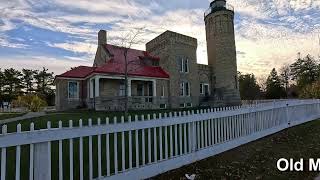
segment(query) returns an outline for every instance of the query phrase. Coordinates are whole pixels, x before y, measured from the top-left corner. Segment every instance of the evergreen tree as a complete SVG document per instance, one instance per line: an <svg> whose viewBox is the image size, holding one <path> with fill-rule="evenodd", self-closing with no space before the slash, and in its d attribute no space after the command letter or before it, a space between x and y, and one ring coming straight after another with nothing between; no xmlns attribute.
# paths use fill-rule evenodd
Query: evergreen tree
<svg viewBox="0 0 320 180"><path fill-rule="evenodd" d="M259 84L258 86L257 81L254 75L255 74L244 74L244 75L240 73L239 76L239 88L241 99L246 100L252 100L257 99L259 98L261 94Z"/></svg>
<svg viewBox="0 0 320 180"><path fill-rule="evenodd" d="M280 76L281 82L283 85L287 93L288 91L289 86L290 74L290 66L288 65L283 65L285 66L281 67L280 72Z"/></svg>
<svg viewBox="0 0 320 180"><path fill-rule="evenodd" d="M297 82L298 87L301 89L306 86L306 85L311 84L316 81L319 77L320 76L319 69L319 65L312 56L308 55L306 57L302 59L300 58L296 60L297 61L290 65L291 69L291 74L293 78L293 80L296 80Z"/></svg>
<svg viewBox="0 0 320 180"><path fill-rule="evenodd" d="M267 82L266 93L266 98L269 99L277 99L286 97L286 93L284 88L281 83L280 77L279 77L275 68L273 68L269 75L266 84Z"/></svg>
<svg viewBox="0 0 320 180"><path fill-rule="evenodd" d="M34 76L36 83L36 91L40 97L44 98L47 101L48 105L52 105L51 101L52 102L54 98L54 92L52 88L54 79L53 74L53 72L49 73L48 70L44 66L42 71L36 71L36 73Z"/></svg>
<svg viewBox="0 0 320 180"><path fill-rule="evenodd" d="M5 101L7 101L11 102L13 99L22 94L23 84L22 86L21 80L21 76L22 76L21 72L12 68L8 69L5 69L3 73L4 79L4 87L3 91L5 95L4 98Z"/></svg>
<svg viewBox="0 0 320 180"><path fill-rule="evenodd" d="M27 94L34 92L34 75L35 75L37 71L29 69L22 69L22 73L23 75L22 79L24 88L25 88L26 93L29 93Z"/></svg>
<svg viewBox="0 0 320 180"><path fill-rule="evenodd" d="M4 79L4 74L0 68L0 108L2 104L2 103L4 99L3 100L4 96L4 82L5 84Z"/></svg>

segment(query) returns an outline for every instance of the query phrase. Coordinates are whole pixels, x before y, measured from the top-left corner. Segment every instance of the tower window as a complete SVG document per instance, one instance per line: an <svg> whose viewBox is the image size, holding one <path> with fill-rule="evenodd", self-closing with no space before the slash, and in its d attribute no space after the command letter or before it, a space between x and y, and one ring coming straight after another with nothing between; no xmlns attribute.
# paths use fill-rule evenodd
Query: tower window
<svg viewBox="0 0 320 180"><path fill-rule="evenodd" d="M178 62L179 64L180 72L183 72L184 70L184 59L182 58L180 58Z"/></svg>
<svg viewBox="0 0 320 180"><path fill-rule="evenodd" d="M187 73L189 72L189 64L188 66L189 62L189 59L187 59L189 58L185 59L184 64L184 72Z"/></svg>
<svg viewBox="0 0 320 180"><path fill-rule="evenodd" d="M182 81L180 84L180 96L184 96L184 83Z"/></svg>
<svg viewBox="0 0 320 180"><path fill-rule="evenodd" d="M189 71L189 59L187 58L183 59L185 58L181 58L178 60L179 68L181 73L188 73Z"/></svg>
<svg viewBox="0 0 320 180"><path fill-rule="evenodd" d="M181 82L180 85L180 96L190 96L190 83L188 82Z"/></svg>

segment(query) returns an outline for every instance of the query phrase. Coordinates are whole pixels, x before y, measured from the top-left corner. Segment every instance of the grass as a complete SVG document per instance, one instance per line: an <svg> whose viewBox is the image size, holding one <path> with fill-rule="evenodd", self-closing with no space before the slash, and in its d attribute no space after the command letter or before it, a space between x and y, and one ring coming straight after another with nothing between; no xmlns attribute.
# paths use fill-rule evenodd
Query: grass
<svg viewBox="0 0 320 180"><path fill-rule="evenodd" d="M25 114L26 113L0 113L0 121L3 120L7 119L21 116Z"/></svg>
<svg viewBox="0 0 320 180"><path fill-rule="evenodd" d="M64 127L68 127L69 120L73 120L73 126L79 126L79 119L83 119L83 126L88 125L88 119L91 118L93 126L97 124L97 119L101 117L101 123L105 124L106 117L110 117L110 123L113 124L113 117L117 117L119 123L122 120L119 118L125 114L122 112L105 112L83 111L75 111L73 112L69 112L49 113L45 116L14 122L7 124L8 132L16 132L16 127L18 123L21 123L22 131L28 131L32 121L35 125L35 129L42 129L46 128L47 122L50 121L52 128L57 128L60 120L62 121ZM10 180L15 178L15 159L16 147L11 147L7 149L7 167L6 178ZM28 179L29 174L28 170L29 164L29 146L21 146L21 179ZM56 141L51 144L52 174L52 179L58 179L58 155L59 151L58 142ZM69 163L70 159L69 154L69 140L63 140L63 165L64 179L69 179ZM89 143L88 137L83 137L84 169L84 179L89 179L89 169L88 165L89 157ZM79 179L79 138L73 140L73 148L74 152L73 154L74 164L74 179ZM93 174L96 178L98 174L97 165L98 158L97 154L98 140L97 136L92 136L93 144ZM114 158L113 156L114 152L114 134L110 134L110 162L111 174L114 170L113 164ZM160 113L169 112L168 110L155 111L136 111L128 113L133 116L135 115L150 114L156 113L157 115ZM102 160L106 159L106 135L101 135L101 144ZM121 133L117 133L118 145L118 157L119 171L122 167L121 160ZM145 137L146 148L145 152L147 152L148 141L147 139L148 131L145 129L145 136L142 136L142 130L139 130L139 142ZM126 159L128 159L129 148L127 143L129 137L128 132L125 133L126 151ZM102 167L103 175L106 175L106 162L102 161ZM133 147L132 150L135 150L135 144L133 142ZM134 131L131 138L135 137L135 132ZM142 145L140 144L140 155L141 153ZM128 167L130 163L126 162L126 167ZM0 125L0 133L2 130L2 125ZM153 140L153 131L152 129L151 134ZM133 162L135 162L135 156L133 156ZM146 155L146 162L148 162L148 158ZM140 165L142 161L140 157ZM170 110L171 113L174 110ZM134 142L135 139L131 140Z"/></svg>
<svg viewBox="0 0 320 180"><path fill-rule="evenodd" d="M314 179L320 172L310 172L306 171L300 172L281 172L277 170L276 165L277 160L281 158L294 158L295 160L304 159L306 165L309 158L320 158L320 121L313 121L308 123L285 130L278 133L239 147L237 148L209 158L160 175L150 179L186 179L184 174L196 174L196 179L298 179Z"/></svg>

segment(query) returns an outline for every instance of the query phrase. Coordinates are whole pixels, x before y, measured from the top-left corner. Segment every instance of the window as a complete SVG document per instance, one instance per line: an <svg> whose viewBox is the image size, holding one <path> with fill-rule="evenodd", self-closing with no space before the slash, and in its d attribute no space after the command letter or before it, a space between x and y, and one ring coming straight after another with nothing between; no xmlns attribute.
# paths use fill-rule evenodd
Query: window
<svg viewBox="0 0 320 180"><path fill-rule="evenodd" d="M181 82L180 85L180 96L190 96L190 83L186 82Z"/></svg>
<svg viewBox="0 0 320 180"><path fill-rule="evenodd" d="M160 109L166 109L166 104L160 104Z"/></svg>
<svg viewBox="0 0 320 180"><path fill-rule="evenodd" d="M124 82L120 82L119 89L119 96L125 96L125 86Z"/></svg>
<svg viewBox="0 0 320 180"><path fill-rule="evenodd" d="M183 103L178 106L181 108L185 108L185 103Z"/></svg>
<svg viewBox="0 0 320 180"><path fill-rule="evenodd" d="M203 85L203 91L205 95L205 96L209 96L210 94L209 88L209 84L205 83Z"/></svg>
<svg viewBox="0 0 320 180"><path fill-rule="evenodd" d="M184 82L181 82L180 85L180 96L184 96Z"/></svg>
<svg viewBox="0 0 320 180"><path fill-rule="evenodd" d="M200 83L200 94L204 94L203 87L203 83Z"/></svg>
<svg viewBox="0 0 320 180"><path fill-rule="evenodd" d="M144 92L143 91L143 84L138 84L137 87L137 96L143 96Z"/></svg>
<svg viewBox="0 0 320 180"><path fill-rule="evenodd" d="M180 58L178 62L179 64L180 72L184 72L184 59L182 58Z"/></svg>
<svg viewBox="0 0 320 180"><path fill-rule="evenodd" d="M189 59L188 58L184 59L185 58L180 58L178 62L180 71L182 73L188 73L189 71Z"/></svg>
<svg viewBox="0 0 320 180"><path fill-rule="evenodd" d="M68 82L68 98L71 99L78 99L79 97L79 83L74 81L70 82Z"/></svg>
<svg viewBox="0 0 320 180"><path fill-rule="evenodd" d="M192 103L186 103L186 107L192 107Z"/></svg>
<svg viewBox="0 0 320 180"><path fill-rule="evenodd" d="M189 63L189 59L185 59L184 64L184 72L187 73L189 72L189 68L188 63Z"/></svg>
<svg viewBox="0 0 320 180"><path fill-rule="evenodd" d="M190 96L190 86L188 82L185 82L185 94L186 96Z"/></svg>
<svg viewBox="0 0 320 180"><path fill-rule="evenodd" d="M165 86L163 84L161 91L161 97L165 97Z"/></svg>

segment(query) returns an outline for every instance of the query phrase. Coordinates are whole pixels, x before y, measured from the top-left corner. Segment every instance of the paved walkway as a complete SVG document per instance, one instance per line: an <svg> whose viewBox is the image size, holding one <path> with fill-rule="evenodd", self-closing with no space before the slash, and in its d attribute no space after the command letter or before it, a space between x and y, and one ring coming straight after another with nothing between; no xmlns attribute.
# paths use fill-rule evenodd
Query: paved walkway
<svg viewBox="0 0 320 180"><path fill-rule="evenodd" d="M13 118L5 119L0 121L0 125L3 124L4 124L8 123L22 120L27 119L39 117L47 115L45 112L30 112L26 114L25 115Z"/></svg>

